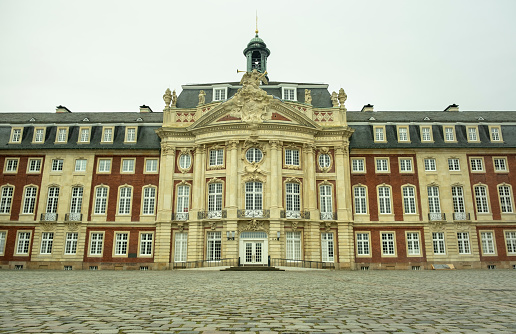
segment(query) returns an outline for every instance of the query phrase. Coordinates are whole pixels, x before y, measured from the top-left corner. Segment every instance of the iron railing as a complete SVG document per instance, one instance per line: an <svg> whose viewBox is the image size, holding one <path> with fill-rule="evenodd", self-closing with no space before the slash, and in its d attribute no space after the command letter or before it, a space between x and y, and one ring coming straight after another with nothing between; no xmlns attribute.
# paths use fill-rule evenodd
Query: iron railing
<svg viewBox="0 0 516 334"><path fill-rule="evenodd" d="M225 210L217 210L213 211L199 211L198 214L198 219L216 219L227 218L227 211Z"/></svg>
<svg viewBox="0 0 516 334"><path fill-rule="evenodd" d="M470 220L470 213L460 212L455 212L454 211L453 216L454 221L463 221Z"/></svg>
<svg viewBox="0 0 516 334"><path fill-rule="evenodd" d="M437 212L435 213L430 213L429 212L428 217L430 221L444 221L446 220L446 216L445 213Z"/></svg>
<svg viewBox="0 0 516 334"><path fill-rule="evenodd" d="M239 209L237 212L237 217L240 218L269 218L270 216L270 210L253 210Z"/></svg>
<svg viewBox="0 0 516 334"><path fill-rule="evenodd" d="M270 258L270 265L274 267L278 266L291 267L307 268L318 269L335 269L335 263L331 262L312 261L300 260L285 259L279 258Z"/></svg>
<svg viewBox="0 0 516 334"><path fill-rule="evenodd" d="M172 220L181 221L185 221L189 220L189 213L187 212L182 212L178 213L172 213Z"/></svg>
<svg viewBox="0 0 516 334"><path fill-rule="evenodd" d="M65 221L82 221L82 213L68 213L66 214L65 215Z"/></svg>
<svg viewBox="0 0 516 334"><path fill-rule="evenodd" d="M200 260L196 261L174 262L172 267L175 269L187 269L196 268L209 267L232 266L239 266L239 258L223 258L225 259L213 260Z"/></svg>
<svg viewBox="0 0 516 334"><path fill-rule="evenodd" d="M320 215L320 219L323 220L337 220L337 212L321 212Z"/></svg>
<svg viewBox="0 0 516 334"><path fill-rule="evenodd" d="M308 211L285 210L281 210L280 213L280 218L293 219L310 219L310 212Z"/></svg>
<svg viewBox="0 0 516 334"><path fill-rule="evenodd" d="M42 212L40 221L57 221L58 214L56 213L43 213Z"/></svg>

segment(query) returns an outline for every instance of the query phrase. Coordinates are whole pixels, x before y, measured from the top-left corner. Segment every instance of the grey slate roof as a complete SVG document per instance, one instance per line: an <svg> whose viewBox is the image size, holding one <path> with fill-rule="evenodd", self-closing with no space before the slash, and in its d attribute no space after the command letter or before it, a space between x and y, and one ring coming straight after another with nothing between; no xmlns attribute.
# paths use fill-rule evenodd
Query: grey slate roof
<svg viewBox="0 0 516 334"><path fill-rule="evenodd" d="M18 112L14 113L0 113L0 124L27 124L31 123L36 124L46 124L51 123L70 124L77 123L84 124L85 126L98 123L157 123L161 124L163 119L163 113L159 112L144 113L136 112L81 112L63 113ZM142 121L137 121L138 117L142 119ZM86 117L89 121L83 121ZM34 121L30 120L34 117Z"/></svg>
<svg viewBox="0 0 516 334"><path fill-rule="evenodd" d="M473 123L486 122L502 123L505 122L516 121L516 111L473 111L455 112L433 111L393 111L367 112L347 111L347 118L348 122L368 122L375 123L394 122L398 123L403 122L415 122L428 123L437 122L442 123L469 122ZM431 120L424 120L426 116ZM372 116L375 120L369 120ZM479 120L480 117L484 120Z"/></svg>

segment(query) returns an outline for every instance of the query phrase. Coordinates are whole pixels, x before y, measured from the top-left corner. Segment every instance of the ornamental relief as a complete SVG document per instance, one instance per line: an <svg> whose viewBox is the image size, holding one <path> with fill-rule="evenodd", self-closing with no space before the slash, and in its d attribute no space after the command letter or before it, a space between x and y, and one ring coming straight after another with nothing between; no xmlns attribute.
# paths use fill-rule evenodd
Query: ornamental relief
<svg viewBox="0 0 516 334"><path fill-rule="evenodd" d="M456 221L455 224L456 230L467 231L469 231L470 227L470 222L464 221Z"/></svg>
<svg viewBox="0 0 516 334"><path fill-rule="evenodd" d="M239 234L244 231L265 231L268 235L269 233L269 228L267 222L268 221L259 221L255 219L253 219L246 223L239 223L238 230L238 234Z"/></svg>
<svg viewBox="0 0 516 334"><path fill-rule="evenodd" d="M325 232L329 232L331 231L331 227L332 223L330 222L323 222L325 223L321 223L321 227L325 229Z"/></svg>
<svg viewBox="0 0 516 334"><path fill-rule="evenodd" d="M57 223L55 222L47 221L43 221L39 224L42 226L43 231L54 231L56 227Z"/></svg>
<svg viewBox="0 0 516 334"><path fill-rule="evenodd" d="M161 148L162 154L163 155L175 155L175 147L173 145L167 144L162 144Z"/></svg>
<svg viewBox="0 0 516 334"><path fill-rule="evenodd" d="M265 183L266 179L266 174L259 168L258 163L251 163L251 164L244 166L244 173L242 176L242 180L245 184L245 182L255 181Z"/></svg>
<svg viewBox="0 0 516 334"><path fill-rule="evenodd" d="M446 222L444 221L431 221L430 220L429 225L431 229L431 230L436 231L444 231L446 227Z"/></svg>
<svg viewBox="0 0 516 334"><path fill-rule="evenodd" d="M81 222L75 221L65 221L64 223L67 230L70 231L77 231L79 229L80 225Z"/></svg>

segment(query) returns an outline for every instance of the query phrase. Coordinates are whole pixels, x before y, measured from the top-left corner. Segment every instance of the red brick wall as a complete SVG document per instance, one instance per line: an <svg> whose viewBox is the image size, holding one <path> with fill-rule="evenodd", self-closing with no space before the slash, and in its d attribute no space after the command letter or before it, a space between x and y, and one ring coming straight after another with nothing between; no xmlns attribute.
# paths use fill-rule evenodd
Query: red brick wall
<svg viewBox="0 0 516 334"><path fill-rule="evenodd" d="M94 173L92 177L92 181L88 216L88 220L91 220L91 215L94 209L95 187L102 184L109 187L109 196L107 206L107 221L114 221L117 212L118 190L119 186L127 184L133 187L131 221L139 221L141 209L142 190L143 186L152 185L159 186L159 174L144 174L145 158L151 157L155 158L159 156L95 156ZM134 174L120 174L121 158L136 158ZM111 173L107 174L97 174L97 164L99 158L112 158ZM156 191L156 208L158 199Z"/></svg>
<svg viewBox="0 0 516 334"><path fill-rule="evenodd" d="M41 182L44 164L44 156L30 156L8 155L2 155L0 158L0 186L8 184L12 185L15 187L12 201L10 221L18 221L20 213L22 209L22 203L24 195L24 186L31 184L38 186L38 195L34 212L34 220L37 219L36 215L38 208L39 196L41 192ZM19 158L18 172L14 174L3 174L6 156L8 158ZM29 158L42 158L41 172L37 174L27 174L27 164Z"/></svg>
<svg viewBox="0 0 516 334"><path fill-rule="evenodd" d="M480 254L480 261L516 261L516 255L511 256L507 255L507 252L505 240L505 230L510 231L516 231L516 225L510 225L506 226L477 226L477 241L479 246ZM482 231L493 231L495 241L496 255L490 256L484 256L482 252L481 236L480 233Z"/></svg>
<svg viewBox="0 0 516 334"><path fill-rule="evenodd" d="M154 262L156 232L154 233L153 242L153 255L151 256L129 258L129 256L119 257L113 257L113 246L115 242L115 232L128 232L129 234L128 249L127 254L138 254L139 249L139 232L155 232L155 228L151 227L88 227L86 231L86 237L83 262L117 262L121 263L142 262ZM90 232L104 232L103 249L103 253L101 257L88 257L90 244L89 237L90 239Z"/></svg>
<svg viewBox="0 0 516 334"><path fill-rule="evenodd" d="M366 169L366 174L359 174L351 173L351 186L359 184L367 186L368 193L367 196L370 218L371 221L379 221L379 212L377 196L377 186L384 183L392 187L392 212L394 213L396 221L403 221L403 200L401 186L406 184L410 184L416 187L416 194L419 194L419 186L417 168L417 164L415 155L403 155L385 154L379 155L364 154L360 155L354 155L350 156L350 165L351 163L351 158L365 157ZM390 173L376 173L375 157L388 157L390 165ZM411 157L413 161L413 173L400 173L398 157ZM417 196L417 202L420 221L422 220L421 207L421 201L420 196ZM351 193L353 196L353 191L351 188Z"/></svg>
<svg viewBox="0 0 516 334"><path fill-rule="evenodd" d="M34 242L34 233L35 227L31 226L22 226L24 227L16 226L0 226L0 230L7 231L7 237L3 256L0 256L0 261L30 261L31 259L32 248L34 247L33 240ZM15 254L16 249L17 245L16 243L18 231L24 231L31 232L31 240L28 254L20 256Z"/></svg>
<svg viewBox="0 0 516 334"><path fill-rule="evenodd" d="M356 257L355 261L358 263L397 263L420 262L426 262L425 238L424 238L423 227L395 227L384 226L380 227L355 227L353 232L363 232L370 231L370 247L371 257ZM421 256L407 256L407 247L405 231L419 231ZM396 256L382 256L381 232L395 232ZM356 251L356 243L354 247Z"/></svg>

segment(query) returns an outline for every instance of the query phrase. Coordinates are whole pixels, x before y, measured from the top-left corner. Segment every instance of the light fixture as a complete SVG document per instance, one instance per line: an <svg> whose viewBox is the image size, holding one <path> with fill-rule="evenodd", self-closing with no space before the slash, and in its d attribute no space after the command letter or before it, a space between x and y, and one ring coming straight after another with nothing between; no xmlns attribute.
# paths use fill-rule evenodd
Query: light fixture
<svg viewBox="0 0 516 334"><path fill-rule="evenodd" d="M227 231L227 238L228 242L230 240L235 240L235 231Z"/></svg>
<svg viewBox="0 0 516 334"><path fill-rule="evenodd" d="M277 231L277 236L276 240L279 241L280 239L281 232L279 231Z"/></svg>

